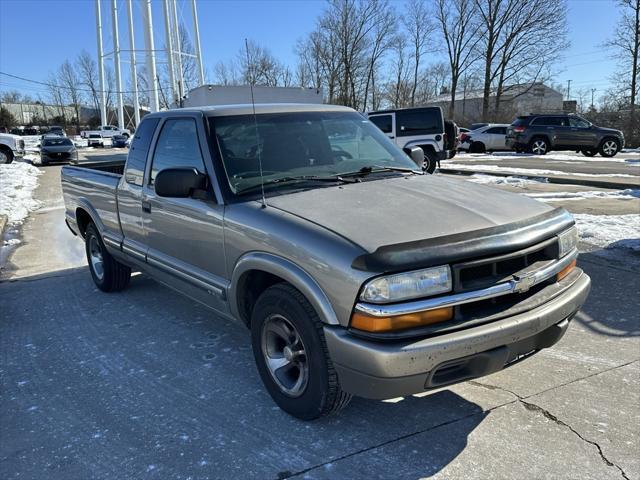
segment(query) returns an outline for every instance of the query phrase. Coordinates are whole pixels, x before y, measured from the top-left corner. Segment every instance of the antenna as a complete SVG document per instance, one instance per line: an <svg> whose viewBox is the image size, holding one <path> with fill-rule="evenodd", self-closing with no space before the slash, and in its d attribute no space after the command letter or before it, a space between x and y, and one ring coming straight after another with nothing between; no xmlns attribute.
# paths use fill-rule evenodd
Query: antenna
<svg viewBox="0 0 640 480"><path fill-rule="evenodd" d="M250 88L252 104L254 124L255 129L256 141L258 142L257 149L261 186L262 204L262 208L267 208L265 193L264 188L263 167L262 169L261 149L259 143L259 135L256 112L255 109L255 103L253 87L254 79L253 72L249 72L250 74ZM248 41L245 37L245 47L247 59L247 69L249 70L251 67L249 52Z"/></svg>

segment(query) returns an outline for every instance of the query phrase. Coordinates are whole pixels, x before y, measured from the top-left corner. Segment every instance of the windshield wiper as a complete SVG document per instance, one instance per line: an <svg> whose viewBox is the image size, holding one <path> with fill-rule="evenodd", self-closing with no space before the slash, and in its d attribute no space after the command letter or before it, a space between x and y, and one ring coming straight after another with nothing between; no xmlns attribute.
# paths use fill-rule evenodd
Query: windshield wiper
<svg viewBox="0 0 640 480"><path fill-rule="evenodd" d="M236 194L242 194L261 189L263 185L264 187L282 184L312 182L354 183L358 180L352 179L348 179L342 178L341 174L335 174L337 175L323 176L311 175L289 176L272 179L264 181L262 184L256 184L241 190Z"/></svg>
<svg viewBox="0 0 640 480"><path fill-rule="evenodd" d="M407 173L419 175L423 175L423 172L409 168L388 166L370 165L372 166L365 166L357 171L341 173L340 172L339 176L344 177L359 176L363 176L371 174L371 173L386 172L392 171L395 172Z"/></svg>

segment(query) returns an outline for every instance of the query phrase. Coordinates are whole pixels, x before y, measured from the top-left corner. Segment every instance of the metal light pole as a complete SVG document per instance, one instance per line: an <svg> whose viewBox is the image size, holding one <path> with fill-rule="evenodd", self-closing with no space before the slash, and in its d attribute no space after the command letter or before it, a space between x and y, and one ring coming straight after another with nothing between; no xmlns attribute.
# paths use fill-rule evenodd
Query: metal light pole
<svg viewBox="0 0 640 480"><path fill-rule="evenodd" d="M171 89L171 95L172 101L177 103L178 94L178 90L176 87L176 81L174 63L174 56L172 36L172 18L169 0L163 0L163 7L165 26L165 39L167 52L169 76L169 80Z"/></svg>
<svg viewBox="0 0 640 480"><path fill-rule="evenodd" d="M178 85L178 93L177 102L178 106L182 106L182 101L184 94L184 81L182 65L182 48L180 36L180 32L176 0L171 0L171 8L173 16L173 20L175 37L175 42L174 46L176 50L176 78Z"/></svg>
<svg viewBox="0 0 640 480"><path fill-rule="evenodd" d="M195 47L197 60L198 64L199 80L199 85L204 85L205 82L203 65L202 58L200 37L199 28L198 17L197 13L196 0L191 0L192 12L193 23L195 42Z"/></svg>
<svg viewBox="0 0 640 480"><path fill-rule="evenodd" d="M113 32L114 54L114 61L115 67L117 108L118 126L120 129L124 129L124 117L123 100L120 58L120 51L118 27L117 0L112 0L112 22Z"/></svg>
<svg viewBox="0 0 640 480"><path fill-rule="evenodd" d="M133 13L132 0L127 0L128 18L129 35L131 55L130 67L131 69L131 83L133 91L133 102L135 126L137 126L140 122L140 109L138 92L137 79L136 53L135 48L135 40L133 22Z"/></svg>
<svg viewBox="0 0 640 480"><path fill-rule="evenodd" d="M97 39L98 57L99 86L100 90L100 112L101 124L104 125L107 123L106 112L106 97L105 84L104 61L103 51L102 32L102 24L100 0L96 0Z"/></svg>
<svg viewBox="0 0 640 480"><path fill-rule="evenodd" d="M159 111L159 102L157 74L155 56L155 47L153 33L153 24L151 6L151 0L144 0L143 6L142 4L145 39L147 73L150 102L150 109L152 113Z"/></svg>

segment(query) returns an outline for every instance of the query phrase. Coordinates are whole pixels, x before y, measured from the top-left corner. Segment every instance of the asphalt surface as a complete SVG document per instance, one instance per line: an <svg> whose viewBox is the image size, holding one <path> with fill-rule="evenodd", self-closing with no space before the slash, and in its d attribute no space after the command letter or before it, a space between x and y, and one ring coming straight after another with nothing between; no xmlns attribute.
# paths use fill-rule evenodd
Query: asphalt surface
<svg viewBox="0 0 640 480"><path fill-rule="evenodd" d="M20 231L22 242L10 255L0 278L0 478L56 479L193 478L347 478L351 479L500 478L640 479L640 319L638 301L640 268L633 253L595 251L581 255L579 263L593 279L593 292L559 344L503 372L432 393L381 402L356 398L341 415L309 423L291 418L276 407L261 384L253 362L248 331L242 326L219 318L205 308L138 274L127 291L109 295L96 290L85 264L83 245L64 226L58 167L45 167L36 195L46 206L31 215ZM567 186L542 186L548 190Z"/></svg>

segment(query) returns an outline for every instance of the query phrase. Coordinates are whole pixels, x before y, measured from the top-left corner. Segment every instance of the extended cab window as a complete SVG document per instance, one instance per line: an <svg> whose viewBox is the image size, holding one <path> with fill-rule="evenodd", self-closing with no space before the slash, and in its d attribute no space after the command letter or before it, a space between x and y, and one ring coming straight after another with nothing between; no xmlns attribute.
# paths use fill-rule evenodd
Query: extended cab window
<svg viewBox="0 0 640 480"><path fill-rule="evenodd" d="M396 122L398 127L397 136L406 136L432 134L440 134L444 133L443 118L440 109L434 108L433 109L398 111L396 114Z"/></svg>
<svg viewBox="0 0 640 480"><path fill-rule="evenodd" d="M377 115L369 117L369 120L379 128L382 132L387 133L392 133L392 115Z"/></svg>
<svg viewBox="0 0 640 480"><path fill-rule="evenodd" d="M142 187L145 165L148 152L153 135L159 120L157 118L143 120L136 130L134 137L132 141L127 159L125 173L125 182Z"/></svg>
<svg viewBox="0 0 640 480"><path fill-rule="evenodd" d="M159 171L169 168L180 168L191 167L195 168L200 172L204 173L205 169L199 144L196 123L194 118L183 118L181 119L171 119L166 121L163 126L155 148L151 172L150 184L153 184L156 176Z"/></svg>

